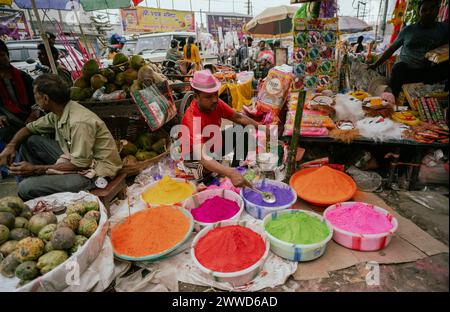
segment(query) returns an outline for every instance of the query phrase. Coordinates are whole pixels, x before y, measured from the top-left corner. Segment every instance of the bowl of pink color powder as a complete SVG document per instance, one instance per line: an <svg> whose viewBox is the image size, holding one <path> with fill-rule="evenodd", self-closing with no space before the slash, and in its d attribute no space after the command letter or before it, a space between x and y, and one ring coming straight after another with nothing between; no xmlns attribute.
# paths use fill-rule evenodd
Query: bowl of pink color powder
<svg viewBox="0 0 450 312"><path fill-rule="evenodd" d="M244 208L244 203L240 195L232 191L224 189L208 189L195 194L188 198L184 203L183 207L189 211L190 211L194 219L194 230L198 231L207 226L218 222L230 220L238 220Z"/></svg>
<svg viewBox="0 0 450 312"><path fill-rule="evenodd" d="M398 227L398 221L393 215L383 208L365 203L359 202L343 202L328 207L323 214L324 218L329 221L333 228L334 232L333 237L334 241L343 246L358 251L375 251L383 249L387 246Z"/></svg>

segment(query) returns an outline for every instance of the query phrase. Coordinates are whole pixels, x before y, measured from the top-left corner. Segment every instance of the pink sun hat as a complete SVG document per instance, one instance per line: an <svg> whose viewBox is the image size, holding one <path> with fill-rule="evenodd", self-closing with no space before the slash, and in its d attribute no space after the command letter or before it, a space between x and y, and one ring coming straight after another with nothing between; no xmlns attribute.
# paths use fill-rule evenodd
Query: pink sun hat
<svg viewBox="0 0 450 312"><path fill-rule="evenodd" d="M221 86L221 82L215 77L213 75L209 70L203 70L199 71L196 71L190 81L190 86L191 84L192 88L202 92L209 93L213 93L217 92L220 88Z"/></svg>

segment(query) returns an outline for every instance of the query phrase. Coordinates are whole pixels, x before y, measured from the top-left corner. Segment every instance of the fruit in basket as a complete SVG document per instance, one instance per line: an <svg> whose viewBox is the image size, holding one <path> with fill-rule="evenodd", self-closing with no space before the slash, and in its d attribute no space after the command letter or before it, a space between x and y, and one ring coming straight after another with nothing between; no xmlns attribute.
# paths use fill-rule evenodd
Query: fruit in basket
<svg viewBox="0 0 450 312"><path fill-rule="evenodd" d="M40 273L38 268L37 267L37 263L34 261L27 261L22 263L16 268L15 272L15 276L21 280L24 281L28 281L32 280L37 277Z"/></svg>
<svg viewBox="0 0 450 312"><path fill-rule="evenodd" d="M0 244L7 241L9 237L10 232L8 227L2 224L0 224Z"/></svg>
<svg viewBox="0 0 450 312"><path fill-rule="evenodd" d="M0 253L4 256L2 257L6 257L13 252L16 248L18 241L14 240L9 240L0 245Z"/></svg>
<svg viewBox="0 0 450 312"><path fill-rule="evenodd" d="M157 156L158 155L154 152L147 151L141 150L140 150L135 154L136 158L138 161L142 161L146 160L151 159Z"/></svg>
<svg viewBox="0 0 450 312"><path fill-rule="evenodd" d="M163 153L165 151L166 141L163 137L156 142L157 143L152 144L151 148L152 148L153 151L159 154Z"/></svg>
<svg viewBox="0 0 450 312"><path fill-rule="evenodd" d="M132 68L128 68L124 73L125 79L127 85L132 85L135 79L136 80L138 77L138 72L137 70Z"/></svg>
<svg viewBox="0 0 450 312"><path fill-rule="evenodd" d="M13 253L20 262L23 262L37 259L43 254L45 245L43 241L39 238L35 237L28 237L19 241L16 246L16 249Z"/></svg>
<svg viewBox="0 0 450 312"><path fill-rule="evenodd" d="M100 207L98 201L84 201L83 204L86 213L90 211L99 211L100 209Z"/></svg>
<svg viewBox="0 0 450 312"><path fill-rule="evenodd" d="M15 216L19 216L22 211L26 208L28 207L23 201L22 199L16 196L8 196L0 199L0 211L2 211L2 208L9 208L13 210Z"/></svg>
<svg viewBox="0 0 450 312"><path fill-rule="evenodd" d="M106 86L105 93L107 93L108 94L118 90L118 87L113 83L107 83Z"/></svg>
<svg viewBox="0 0 450 312"><path fill-rule="evenodd" d="M122 72L116 75L114 83L118 86L120 87L124 85L126 82L125 74Z"/></svg>
<svg viewBox="0 0 450 312"><path fill-rule="evenodd" d="M93 219L89 219L83 218L80 222L78 229L78 234L86 237L90 237L96 230L98 225L97 226L97 222Z"/></svg>
<svg viewBox="0 0 450 312"><path fill-rule="evenodd" d="M79 248L80 247L86 243L88 239L84 236L80 235L76 235L75 238L73 246L70 248L69 252L71 255L75 253Z"/></svg>
<svg viewBox="0 0 450 312"><path fill-rule="evenodd" d="M99 66L96 60L94 59L90 59L84 64L82 70L83 76L85 79L89 79L93 76L99 72Z"/></svg>
<svg viewBox="0 0 450 312"><path fill-rule="evenodd" d="M0 264L0 272L3 276L11 278L15 275L15 272L16 268L20 265L20 261L16 258L15 253L10 253Z"/></svg>
<svg viewBox="0 0 450 312"><path fill-rule="evenodd" d="M27 237L29 237L32 235L30 231L28 229L22 228L17 228L10 231L9 238L11 240L15 240L19 241Z"/></svg>
<svg viewBox="0 0 450 312"><path fill-rule="evenodd" d="M145 65L145 61L143 57L140 55L133 55L130 61L131 67L137 70L138 70L143 66Z"/></svg>
<svg viewBox="0 0 450 312"><path fill-rule="evenodd" d="M82 101L84 97L83 90L83 89L76 87L71 87L70 90L70 99L74 101Z"/></svg>
<svg viewBox="0 0 450 312"><path fill-rule="evenodd" d="M0 212L0 223L10 229L13 229L15 224L15 217L13 213L7 212Z"/></svg>
<svg viewBox="0 0 450 312"><path fill-rule="evenodd" d="M125 142L120 152L120 155L123 157L130 155L135 155L138 149L136 145L128 141Z"/></svg>
<svg viewBox="0 0 450 312"><path fill-rule="evenodd" d="M33 234L38 235L39 231L45 226L49 224L55 224L57 223L57 219L55 215L51 212L41 212L31 217L30 221L29 222L28 228Z"/></svg>
<svg viewBox="0 0 450 312"><path fill-rule="evenodd" d="M90 87L90 82L84 77L78 77L74 82L73 86L79 88L83 89L86 88Z"/></svg>
<svg viewBox="0 0 450 312"><path fill-rule="evenodd" d="M137 158L133 155L128 155L124 157L122 161L122 166L124 167L136 165L138 162Z"/></svg>
<svg viewBox="0 0 450 312"><path fill-rule="evenodd" d="M86 213L84 205L82 201L78 201L78 202L70 204L67 208L66 210L66 214L69 215L74 213L78 214L82 216Z"/></svg>
<svg viewBox="0 0 450 312"><path fill-rule="evenodd" d="M49 252L53 250L54 250L54 248L51 242L52 241L47 241L49 242L46 242L44 249L44 254Z"/></svg>
<svg viewBox="0 0 450 312"><path fill-rule="evenodd" d="M76 213L74 213L66 216L63 220L59 222L57 227L59 228L62 227L67 227L74 231L78 228L79 223L82 218L82 216Z"/></svg>
<svg viewBox="0 0 450 312"><path fill-rule="evenodd" d="M44 274L52 270L62 263L66 260L67 260L68 256L67 252L62 250L53 250L39 257L37 264L38 269L40 269L40 274Z"/></svg>
<svg viewBox="0 0 450 312"><path fill-rule="evenodd" d="M92 89L96 90L101 88L106 85L106 84L108 81L108 79L100 74L96 74L91 77L90 81Z"/></svg>
<svg viewBox="0 0 450 312"><path fill-rule="evenodd" d="M115 77L115 73L112 69L108 68L105 68L101 70L100 74L106 78L107 78L108 82L114 82Z"/></svg>
<svg viewBox="0 0 450 312"><path fill-rule="evenodd" d="M128 56L127 56L123 53L118 53L114 56L113 61L113 65L119 65L128 62L129 60Z"/></svg>
<svg viewBox="0 0 450 312"><path fill-rule="evenodd" d="M51 240L52 245L55 250L63 250L68 249L72 247L74 243L75 235L74 231L68 227L59 227L53 234Z"/></svg>
<svg viewBox="0 0 450 312"><path fill-rule="evenodd" d="M22 217L16 217L15 219L15 223L14 227L17 228L25 228L27 227L29 222L26 218Z"/></svg>
<svg viewBox="0 0 450 312"><path fill-rule="evenodd" d="M20 215L20 217L23 217L27 219L28 220L32 217L32 213L31 209L27 206L25 206Z"/></svg>
<svg viewBox="0 0 450 312"><path fill-rule="evenodd" d="M93 219L97 222L99 222L100 218L101 215L99 211L91 210L92 211L88 211L85 215L84 218L87 219Z"/></svg>
<svg viewBox="0 0 450 312"><path fill-rule="evenodd" d="M151 135L149 132L145 132L147 133L140 134L137 139L136 142L136 146L140 149L145 150L149 150L151 149L152 139Z"/></svg>
<svg viewBox="0 0 450 312"><path fill-rule="evenodd" d="M50 241L53 235L57 228L57 225L55 224L48 224L39 231L38 237L44 241L48 242L49 241Z"/></svg>

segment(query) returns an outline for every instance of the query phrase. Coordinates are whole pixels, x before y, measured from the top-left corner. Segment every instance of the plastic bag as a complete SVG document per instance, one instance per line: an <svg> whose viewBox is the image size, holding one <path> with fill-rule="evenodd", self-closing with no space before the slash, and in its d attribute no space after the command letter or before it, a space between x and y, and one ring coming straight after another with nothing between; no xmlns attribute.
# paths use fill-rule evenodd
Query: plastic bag
<svg viewBox="0 0 450 312"><path fill-rule="evenodd" d="M353 166L351 166L347 171L348 174L352 176L353 179L357 185L358 189L365 192L373 192L377 190L381 186L382 182L382 178L379 174L375 172L363 171Z"/></svg>

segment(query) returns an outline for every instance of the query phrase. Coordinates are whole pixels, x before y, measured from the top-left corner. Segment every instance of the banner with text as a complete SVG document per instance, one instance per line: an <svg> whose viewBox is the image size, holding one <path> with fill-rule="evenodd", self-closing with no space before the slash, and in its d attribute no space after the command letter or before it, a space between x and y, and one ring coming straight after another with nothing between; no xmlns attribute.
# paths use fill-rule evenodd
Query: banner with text
<svg viewBox="0 0 450 312"><path fill-rule="evenodd" d="M30 39L31 37L29 28L23 11L18 11L0 10L0 38L7 40L15 40Z"/></svg>
<svg viewBox="0 0 450 312"><path fill-rule="evenodd" d="M235 16L211 15L207 14L208 32L212 34L214 37L219 38L219 28L221 28L223 33L224 34L231 31L236 31L240 39L243 34L242 30L243 26L249 22L253 18L250 16Z"/></svg>
<svg viewBox="0 0 450 312"><path fill-rule="evenodd" d="M143 32L177 32L182 31L191 32L195 32L195 18L193 12L185 11L170 10L140 7L130 9L121 9L122 24L124 32L128 33Z"/></svg>

